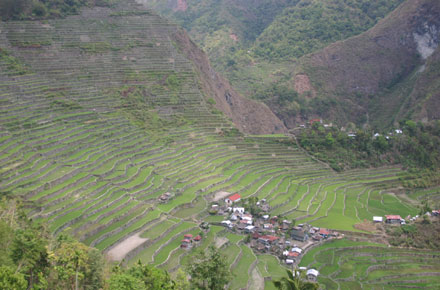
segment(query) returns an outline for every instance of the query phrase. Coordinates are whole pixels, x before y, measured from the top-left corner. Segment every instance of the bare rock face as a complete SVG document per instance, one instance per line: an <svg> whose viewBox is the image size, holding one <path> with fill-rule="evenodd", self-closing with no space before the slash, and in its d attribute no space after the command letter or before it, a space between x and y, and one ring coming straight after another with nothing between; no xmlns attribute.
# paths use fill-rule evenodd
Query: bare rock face
<svg viewBox="0 0 440 290"><path fill-rule="evenodd" d="M192 42L184 30L179 30L173 36L175 42L186 57L193 62L198 74L202 89L208 98L213 98L216 103L216 108L222 111L230 118L240 131L251 134L262 134L285 133L287 130L282 121L264 104L246 98L237 93L223 77L213 70L205 53Z"/></svg>

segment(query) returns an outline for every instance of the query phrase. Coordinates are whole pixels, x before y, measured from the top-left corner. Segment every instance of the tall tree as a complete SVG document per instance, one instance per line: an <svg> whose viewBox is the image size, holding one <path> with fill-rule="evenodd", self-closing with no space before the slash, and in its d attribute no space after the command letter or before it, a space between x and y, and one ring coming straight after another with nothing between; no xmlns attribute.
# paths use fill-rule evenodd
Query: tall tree
<svg viewBox="0 0 440 290"><path fill-rule="evenodd" d="M15 236L12 245L12 251L11 255L12 259L17 265L17 271L25 274L30 288L32 288L35 282L39 281L41 276L40 273L44 272L49 265L47 249L46 250L47 241L37 229L28 228L26 229L19 229L15 232Z"/></svg>
<svg viewBox="0 0 440 290"><path fill-rule="evenodd" d="M192 263L191 262L187 268L187 270L191 277L190 283L192 289L217 290L224 289L225 285L229 282L231 275L224 257L220 253L216 247L210 246L207 251L199 252L196 256Z"/></svg>

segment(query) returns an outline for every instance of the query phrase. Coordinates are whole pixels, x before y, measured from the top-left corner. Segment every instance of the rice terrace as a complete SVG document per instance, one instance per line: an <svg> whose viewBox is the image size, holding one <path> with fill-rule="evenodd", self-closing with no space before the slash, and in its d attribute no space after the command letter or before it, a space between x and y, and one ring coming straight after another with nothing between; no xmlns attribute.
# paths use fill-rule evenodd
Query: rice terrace
<svg viewBox="0 0 440 290"><path fill-rule="evenodd" d="M67 234L102 252L108 260L127 267L140 261L168 271L173 278L192 261L197 252L214 244L223 253L232 276L227 289L276 289L272 281L288 276L286 270L298 266L318 270L317 281L322 289L440 289L440 250L416 249L416 242L408 247L390 243L394 229L412 230L425 201L438 206L440 186L427 189L406 189L401 185L405 171L399 164L337 171L300 146L293 131L274 126L264 132L250 131L246 114L230 116L215 106L221 101L208 94L228 88L217 75L203 75L208 69L195 63L200 57L189 51L192 44L184 30L133 0L118 1L110 7L90 7L63 19L0 21L0 189L1 195L20 198L30 219L45 225L53 235ZM400 216L397 226L373 222L373 217L385 217L390 215ZM433 225L439 223L435 207L429 217ZM238 99L230 101L228 93L220 95L233 108ZM301 239L292 239L291 230L298 232ZM240 117L242 124L235 124Z"/></svg>

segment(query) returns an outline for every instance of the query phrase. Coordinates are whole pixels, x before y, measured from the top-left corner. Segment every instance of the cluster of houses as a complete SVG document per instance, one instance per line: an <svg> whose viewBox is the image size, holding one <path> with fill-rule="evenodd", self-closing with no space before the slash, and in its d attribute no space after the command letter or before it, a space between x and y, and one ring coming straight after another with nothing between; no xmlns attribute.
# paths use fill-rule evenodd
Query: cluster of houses
<svg viewBox="0 0 440 290"><path fill-rule="evenodd" d="M309 124L302 124L298 127L302 129L303 129L307 127L308 125L312 127L314 123L318 123L322 124L324 128L328 128L333 127L332 123L327 124L322 121L324 120L317 118L309 120ZM394 129L394 130L383 136L388 140L393 136L403 134L403 130L399 129ZM355 132L351 131L347 131L347 136L351 138L355 138L357 136ZM382 135L378 133L374 133L373 138L375 139L377 138ZM346 131L345 127L341 127L341 131Z"/></svg>
<svg viewBox="0 0 440 290"><path fill-rule="evenodd" d="M306 248L322 240L338 236L339 234L323 228L312 227L307 224L300 224L295 226L292 221L273 216L267 214L255 216L246 211L245 207L234 206L242 197L238 194L234 194L225 199L225 208L215 203L213 206L218 212L228 217L219 223L232 231L250 235L249 243L251 248L258 252L276 255L288 265L294 265L298 263L305 248ZM256 203L260 208L265 205L265 201L262 200Z"/></svg>
<svg viewBox="0 0 440 290"><path fill-rule="evenodd" d="M203 238L199 235L198 235L195 237L194 238L192 234L185 234L182 241L181 242L181 248L188 249L192 248L195 245L199 243L202 239Z"/></svg>

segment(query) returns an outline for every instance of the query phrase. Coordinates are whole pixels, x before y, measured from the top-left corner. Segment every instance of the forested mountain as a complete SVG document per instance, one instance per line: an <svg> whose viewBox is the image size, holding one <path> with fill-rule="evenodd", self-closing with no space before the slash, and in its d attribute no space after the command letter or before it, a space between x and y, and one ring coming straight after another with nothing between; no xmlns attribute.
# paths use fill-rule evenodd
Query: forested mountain
<svg viewBox="0 0 440 290"><path fill-rule="evenodd" d="M346 1L342 0L320 1L309 0L261 3L257 1L202 1L197 4L184 1L157 1L144 1L152 7L183 25L208 54L215 67L225 75L238 90L248 97L264 101L290 129L308 120L318 117L344 125L351 122L361 126L366 125L383 128L391 126L406 118L426 121L437 118L434 108L436 103L436 54L431 55L438 44L438 27L434 20L438 18L437 1ZM259 16L259 25L250 25L255 18ZM429 57L420 51L430 51ZM264 9L267 13L256 13Z"/></svg>

